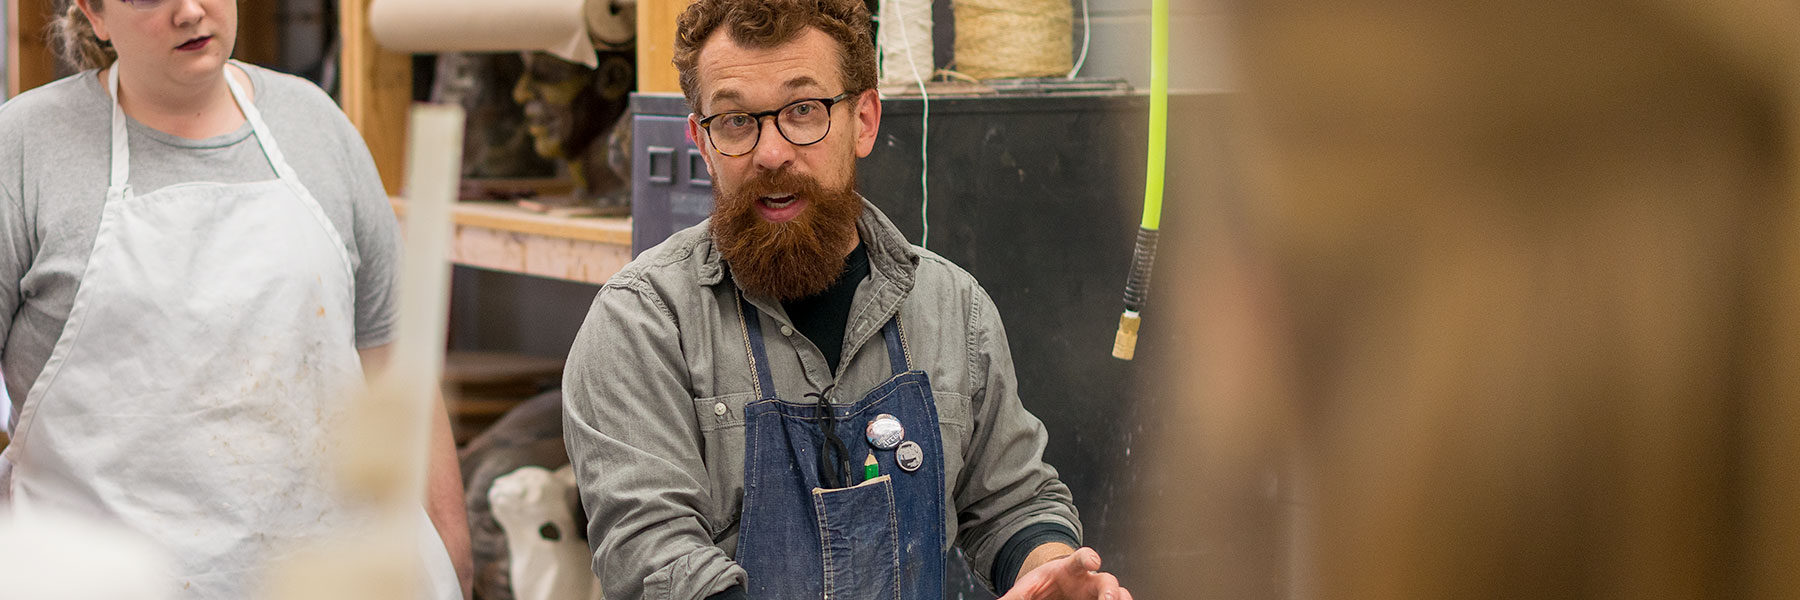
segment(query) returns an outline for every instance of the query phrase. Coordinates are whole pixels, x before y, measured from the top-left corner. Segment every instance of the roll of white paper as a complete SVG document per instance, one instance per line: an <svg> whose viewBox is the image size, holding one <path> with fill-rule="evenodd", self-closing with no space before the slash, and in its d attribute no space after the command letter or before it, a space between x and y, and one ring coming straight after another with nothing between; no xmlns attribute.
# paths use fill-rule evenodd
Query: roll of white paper
<svg viewBox="0 0 1800 600"><path fill-rule="evenodd" d="M586 24L590 38L597 47L618 50L626 49L634 45L636 34L636 2L631 0L587 0L586 13Z"/></svg>
<svg viewBox="0 0 1800 600"><path fill-rule="evenodd" d="M587 30L584 0L510 0L503 2L488 0L374 0L369 10L370 28L377 42L387 49L400 52L501 51L541 50L570 61L594 67L599 63Z"/></svg>

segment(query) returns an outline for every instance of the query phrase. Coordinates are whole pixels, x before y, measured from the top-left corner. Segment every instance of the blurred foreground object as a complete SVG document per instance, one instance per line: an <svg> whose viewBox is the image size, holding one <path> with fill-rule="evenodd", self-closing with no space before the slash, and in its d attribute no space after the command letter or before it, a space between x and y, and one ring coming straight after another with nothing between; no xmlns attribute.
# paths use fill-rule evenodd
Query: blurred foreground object
<svg viewBox="0 0 1800 600"><path fill-rule="evenodd" d="M180 585L168 578L174 567L152 544L136 538L125 529L53 514L35 514L28 520L0 518L0 587L8 598L39 600L160 600L173 598Z"/></svg>
<svg viewBox="0 0 1800 600"><path fill-rule="evenodd" d="M1136 513L1145 542L1174 549L1204 537L1247 552L1132 587L1144 597L1209 597L1260 583L1245 579L1278 573L1284 598L1800 598L1800 283L1800 78L1800 10L1794 3L1749 1L1425 3L1354 0L1328 4L1248 2L1236 16L1245 119L1238 149L1248 192L1244 198L1211 199L1206 218L1172 225L1206 238L1206 252L1163 257L1168 297L1168 326L1182 328L1191 366L1166 381L1174 426L1150 450L1193 474L1145 493ZM1290 476L1270 481L1249 466L1284 463ZM1287 511L1277 532L1251 526L1272 510Z"/></svg>
<svg viewBox="0 0 1800 600"><path fill-rule="evenodd" d="M407 171L405 241L398 291L399 321L397 337L384 371L369 374L370 383L347 422L338 451L338 474L349 506L366 510L374 517L367 528L345 532L331 545L276 559L269 583L272 600L394 600L461 597L461 589L443 589L445 574L428 572L432 568L449 569L449 561L421 562L417 536L433 527L424 511L430 424L439 389L444 358L450 267L448 260L452 226L450 214L459 186L464 113L460 106L419 104L411 110Z"/></svg>

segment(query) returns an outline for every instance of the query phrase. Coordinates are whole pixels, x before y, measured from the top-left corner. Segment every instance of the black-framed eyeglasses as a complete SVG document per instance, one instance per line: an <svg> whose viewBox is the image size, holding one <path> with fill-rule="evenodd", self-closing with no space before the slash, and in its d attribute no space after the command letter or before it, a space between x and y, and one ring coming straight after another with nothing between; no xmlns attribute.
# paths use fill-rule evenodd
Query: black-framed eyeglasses
<svg viewBox="0 0 1800 600"><path fill-rule="evenodd" d="M797 100L775 110L756 112L731 111L720 113L700 119L697 124L705 130L714 148L723 155L734 157L747 154L755 148L760 139L762 122L765 117L774 117L777 130L789 143L801 146L817 143L828 135L831 125L831 107L853 95L847 91L830 98L813 98Z"/></svg>

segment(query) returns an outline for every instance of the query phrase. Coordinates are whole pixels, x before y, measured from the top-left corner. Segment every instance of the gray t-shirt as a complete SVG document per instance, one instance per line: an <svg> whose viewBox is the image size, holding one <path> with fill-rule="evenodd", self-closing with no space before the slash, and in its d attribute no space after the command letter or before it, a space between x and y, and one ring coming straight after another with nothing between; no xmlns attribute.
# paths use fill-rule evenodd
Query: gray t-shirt
<svg viewBox="0 0 1800 600"><path fill-rule="evenodd" d="M85 71L27 92L0 106L0 341L0 367L15 410L44 367L64 327L92 247L103 208L110 171L110 97L96 71ZM359 134L328 95L307 80L236 62L248 75L255 103L293 169L344 239L355 273L356 345L362 349L391 342L396 315L394 286L399 256L397 223L372 159ZM140 195L183 182L242 183L276 178L247 122L233 132L197 141L159 132L128 118L131 188Z"/></svg>

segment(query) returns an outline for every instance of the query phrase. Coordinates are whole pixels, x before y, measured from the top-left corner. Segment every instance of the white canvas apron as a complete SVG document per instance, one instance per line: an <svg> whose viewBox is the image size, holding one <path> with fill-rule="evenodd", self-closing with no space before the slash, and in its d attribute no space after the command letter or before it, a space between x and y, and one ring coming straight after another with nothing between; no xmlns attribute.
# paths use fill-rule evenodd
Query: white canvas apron
<svg viewBox="0 0 1800 600"><path fill-rule="evenodd" d="M173 576L180 598L246 600L259 596L264 568L272 561L356 522L332 492L328 445L364 377L354 342L354 281L351 260L339 233L290 167L254 105L246 100L227 68L226 81L278 179L243 184L184 183L139 196L130 189L126 117L113 102L111 176L103 215L69 318L42 373L28 392L9 449L11 508L23 519L35 511L67 512L112 521L162 545L177 566ZM447 553L421 507L418 536L432 600L461 598ZM107 85L116 100L118 69L113 68Z"/></svg>

